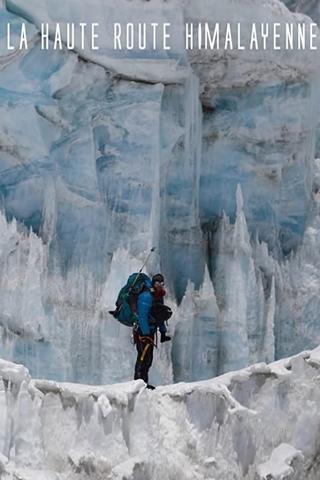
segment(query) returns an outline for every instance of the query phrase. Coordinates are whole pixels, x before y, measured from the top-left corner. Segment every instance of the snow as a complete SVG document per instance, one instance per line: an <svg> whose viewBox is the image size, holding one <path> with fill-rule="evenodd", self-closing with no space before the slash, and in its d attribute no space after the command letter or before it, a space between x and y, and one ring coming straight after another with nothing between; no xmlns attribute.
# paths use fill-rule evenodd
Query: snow
<svg viewBox="0 0 320 480"><path fill-rule="evenodd" d="M318 355L319 346L315 351L304 352L293 357L269 364L261 363L212 379L190 383L180 383L159 387L154 391L147 390L141 380L120 384L95 386L31 379L20 366L0 361L0 382L8 377L8 370L15 373L6 388L0 391L1 412L0 425L5 447L0 459L3 479L81 479L88 474L94 480L105 478L134 479L164 478L168 480L174 475L177 479L194 478L204 480L209 478L279 480L289 478L317 479L317 467L312 463L317 451L317 434L320 423L318 378L319 365L309 361Z"/></svg>
<svg viewBox="0 0 320 480"><path fill-rule="evenodd" d="M17 365L7 361L1 359L0 362L0 366L2 379L6 380L8 382L13 382L19 384L23 382L24 381L28 381L30 378L28 370L22 365Z"/></svg>
<svg viewBox="0 0 320 480"><path fill-rule="evenodd" d="M314 363L316 364L320 364L320 348L318 347L311 352L311 353L309 361Z"/></svg>
<svg viewBox="0 0 320 480"><path fill-rule="evenodd" d="M292 478L292 474L294 474L294 470L291 465L293 461L297 459L302 461L303 457L300 451L298 451L290 445L286 444L280 444L272 453L269 461L259 466L258 469L259 478L262 480L274 479L275 480L282 480L286 478Z"/></svg>

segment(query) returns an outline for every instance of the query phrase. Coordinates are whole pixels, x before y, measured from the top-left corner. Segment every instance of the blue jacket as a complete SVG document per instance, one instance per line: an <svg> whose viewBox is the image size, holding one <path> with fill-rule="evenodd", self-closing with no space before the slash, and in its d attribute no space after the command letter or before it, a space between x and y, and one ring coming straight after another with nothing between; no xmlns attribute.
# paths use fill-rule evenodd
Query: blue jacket
<svg viewBox="0 0 320 480"><path fill-rule="evenodd" d="M139 327L141 331L142 335L146 335L155 334L157 327L149 324L150 312L153 302L153 298L152 293L148 290L146 290L140 294L138 298L137 305L137 311L138 317ZM160 332L164 334L167 330L164 321L159 327Z"/></svg>

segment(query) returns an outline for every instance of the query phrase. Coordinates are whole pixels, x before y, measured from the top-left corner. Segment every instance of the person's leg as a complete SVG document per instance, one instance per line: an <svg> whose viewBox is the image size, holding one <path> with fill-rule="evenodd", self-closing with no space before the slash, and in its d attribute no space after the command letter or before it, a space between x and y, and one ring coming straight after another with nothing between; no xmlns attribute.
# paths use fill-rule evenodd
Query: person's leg
<svg viewBox="0 0 320 480"><path fill-rule="evenodd" d="M141 362L141 357L143 350L144 346L142 342L138 339L137 338L136 345L137 353L137 357L135 367L134 380L141 379L145 381L143 368L144 366L143 362Z"/></svg>
<svg viewBox="0 0 320 480"><path fill-rule="evenodd" d="M153 345L143 342L138 339L136 344L137 352L137 358L135 366L135 370L134 379L141 379L148 383L148 372L151 366L153 358Z"/></svg>
<svg viewBox="0 0 320 480"><path fill-rule="evenodd" d="M150 345L145 356L145 372L146 372L145 377L146 379L145 381L148 385L149 371L150 367L151 367L153 359L153 349L154 349L153 345Z"/></svg>

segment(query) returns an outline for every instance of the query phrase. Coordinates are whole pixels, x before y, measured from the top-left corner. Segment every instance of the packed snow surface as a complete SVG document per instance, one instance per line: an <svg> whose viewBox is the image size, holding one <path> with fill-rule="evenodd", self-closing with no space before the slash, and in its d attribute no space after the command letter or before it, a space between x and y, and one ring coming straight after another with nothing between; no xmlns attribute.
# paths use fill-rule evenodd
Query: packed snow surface
<svg viewBox="0 0 320 480"><path fill-rule="evenodd" d="M155 391L146 390L142 380L105 386L92 386L31 379L26 367L0 360L0 463L1 479L40 480L90 479L145 480L151 479L244 480L319 480L317 458L319 454L320 402L319 378L320 352L319 347L313 351L305 352L293 357L270 364L260 363L239 371L229 373L211 380L158 387Z"/></svg>

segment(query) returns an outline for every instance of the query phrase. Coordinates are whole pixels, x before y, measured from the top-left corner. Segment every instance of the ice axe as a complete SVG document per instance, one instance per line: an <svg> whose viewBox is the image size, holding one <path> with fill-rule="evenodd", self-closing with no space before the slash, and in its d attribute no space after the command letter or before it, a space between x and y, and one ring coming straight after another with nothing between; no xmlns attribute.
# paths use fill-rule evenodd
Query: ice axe
<svg viewBox="0 0 320 480"><path fill-rule="evenodd" d="M146 265L151 255L156 249L155 247L152 247L145 260L142 266L137 274L131 287L131 291L133 289L138 279L141 274L143 269Z"/></svg>

